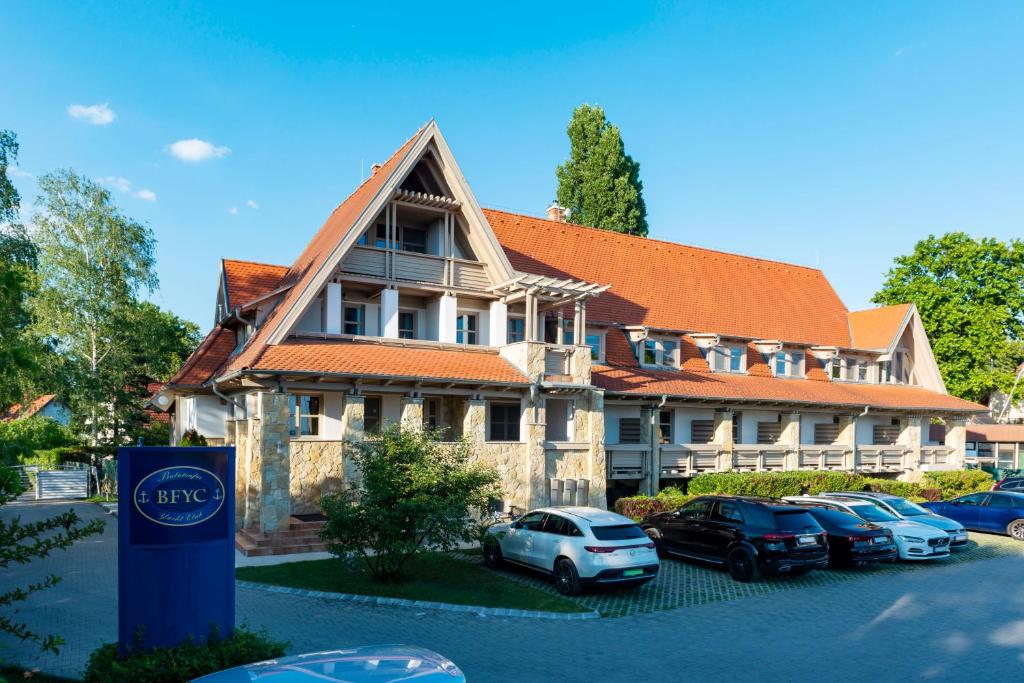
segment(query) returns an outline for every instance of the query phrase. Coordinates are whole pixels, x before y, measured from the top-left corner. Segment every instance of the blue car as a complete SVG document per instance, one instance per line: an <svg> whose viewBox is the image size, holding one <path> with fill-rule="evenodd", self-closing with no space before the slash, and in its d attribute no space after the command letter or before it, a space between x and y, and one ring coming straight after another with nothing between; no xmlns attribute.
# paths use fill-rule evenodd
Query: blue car
<svg viewBox="0 0 1024 683"><path fill-rule="evenodd" d="M993 533L1006 534L1017 540L1024 540L1024 494L1006 491L990 491L969 494L947 501L924 503L923 506L941 515L959 522L969 529Z"/></svg>
<svg viewBox="0 0 1024 683"><path fill-rule="evenodd" d="M195 679L192 683L248 683L265 679L274 683L391 683L415 679L419 683L465 683L465 676L455 664L440 654L420 647L400 645L356 647L284 657L225 670Z"/></svg>

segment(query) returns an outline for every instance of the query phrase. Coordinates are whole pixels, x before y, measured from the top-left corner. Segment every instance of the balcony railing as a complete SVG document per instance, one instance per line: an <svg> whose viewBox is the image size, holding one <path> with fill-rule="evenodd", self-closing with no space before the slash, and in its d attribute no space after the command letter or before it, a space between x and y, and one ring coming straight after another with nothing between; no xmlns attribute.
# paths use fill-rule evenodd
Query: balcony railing
<svg viewBox="0 0 1024 683"><path fill-rule="evenodd" d="M817 445L813 446L801 446L798 459L798 463L801 469L830 470L840 470L849 469L848 460L853 451L850 447L838 445Z"/></svg>
<svg viewBox="0 0 1024 683"><path fill-rule="evenodd" d="M475 261L397 250L391 252L394 258L392 275L394 279L438 285L451 285L462 289L485 290L490 283L483 264ZM375 277L384 279L388 278L387 259L388 250L376 247L362 246L354 246L341 263L341 270L346 273Z"/></svg>
<svg viewBox="0 0 1024 683"><path fill-rule="evenodd" d="M903 467L904 456L912 450L908 447L901 445L865 445L857 447L857 456L856 469L869 471L888 472L902 471Z"/></svg>
<svg viewBox="0 0 1024 683"><path fill-rule="evenodd" d="M644 477L649 470L650 450L642 445L628 444L621 444L608 447L606 453L607 479L639 479Z"/></svg>
<svg viewBox="0 0 1024 683"><path fill-rule="evenodd" d="M664 445L661 449L661 478L675 478L691 476L704 472L714 472L719 470L719 458L722 452L721 446L714 444L680 444L678 445Z"/></svg>
<svg viewBox="0 0 1024 683"><path fill-rule="evenodd" d="M952 464L953 449L949 447L941 445L925 445L921 447L919 461L920 465L940 466Z"/></svg>
<svg viewBox="0 0 1024 683"><path fill-rule="evenodd" d="M790 451L785 446L771 445L756 445L736 444L733 450L733 469L741 471L765 471L784 470L786 466L786 456Z"/></svg>

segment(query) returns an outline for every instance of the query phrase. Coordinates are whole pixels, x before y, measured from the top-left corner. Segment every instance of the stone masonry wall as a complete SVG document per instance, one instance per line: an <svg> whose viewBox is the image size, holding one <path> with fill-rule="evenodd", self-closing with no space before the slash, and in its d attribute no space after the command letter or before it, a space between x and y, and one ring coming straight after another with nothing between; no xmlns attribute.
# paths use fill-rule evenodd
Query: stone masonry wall
<svg viewBox="0 0 1024 683"><path fill-rule="evenodd" d="M307 514L320 512L320 497L324 494L341 492L345 484L345 450L343 441L293 440L290 443L290 497L292 514Z"/></svg>

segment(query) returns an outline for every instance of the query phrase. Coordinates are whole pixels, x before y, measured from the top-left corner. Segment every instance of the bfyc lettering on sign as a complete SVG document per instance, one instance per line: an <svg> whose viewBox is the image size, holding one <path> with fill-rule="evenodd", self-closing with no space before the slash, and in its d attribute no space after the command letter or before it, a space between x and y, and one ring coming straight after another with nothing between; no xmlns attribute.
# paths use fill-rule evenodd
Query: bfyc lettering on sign
<svg viewBox="0 0 1024 683"><path fill-rule="evenodd" d="M200 524L210 519L219 511L225 500L225 489L222 481L210 471L199 467L180 465L156 470L142 479L134 491L133 502L139 513L151 521L166 526L180 527Z"/></svg>

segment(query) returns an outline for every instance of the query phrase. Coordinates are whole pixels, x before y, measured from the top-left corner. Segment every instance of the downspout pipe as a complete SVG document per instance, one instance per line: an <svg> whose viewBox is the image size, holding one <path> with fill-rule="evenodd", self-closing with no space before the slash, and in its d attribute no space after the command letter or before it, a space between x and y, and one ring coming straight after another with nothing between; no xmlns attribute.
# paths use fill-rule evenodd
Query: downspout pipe
<svg viewBox="0 0 1024 683"><path fill-rule="evenodd" d="M211 381L208 385L214 395L225 401L229 402L240 410L242 414L242 419L247 419L247 409L244 402L240 402L236 399L221 392L217 389L215 382Z"/></svg>

